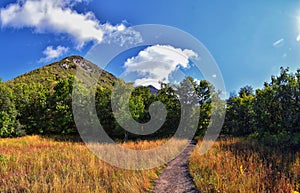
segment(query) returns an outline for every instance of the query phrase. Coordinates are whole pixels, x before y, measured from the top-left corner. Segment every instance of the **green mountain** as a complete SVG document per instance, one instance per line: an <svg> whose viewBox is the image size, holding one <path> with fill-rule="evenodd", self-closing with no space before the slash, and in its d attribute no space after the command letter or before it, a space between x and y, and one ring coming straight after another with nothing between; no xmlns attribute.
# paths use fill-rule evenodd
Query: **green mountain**
<svg viewBox="0 0 300 193"><path fill-rule="evenodd" d="M100 75L98 81L99 86L106 87L111 87L114 82L116 81L116 77L110 73L106 71L101 69L96 65L80 56L72 56L65 58L58 62L53 63L24 74L6 82L10 87L18 83L24 83L28 84L33 83L39 83L45 86L51 86L61 80L68 78L68 76L73 75L75 76L78 68L82 69L82 70L88 74L92 73L96 73Z"/></svg>
<svg viewBox="0 0 300 193"><path fill-rule="evenodd" d="M97 86L98 92L108 92L117 79L114 75L101 69L96 65L80 56L70 56L60 61L45 66L24 74L4 83L0 84L0 93L9 93L0 99L0 109L6 109L4 115L0 113L0 136L6 137L27 134L63 134L76 133L76 129L72 112L72 94L74 82L80 76L79 80L89 80L93 80L92 84ZM97 97L102 101L105 97ZM6 102L3 107L1 100ZM100 76L94 76L95 74ZM89 79L84 79L88 77ZM95 79L90 79L92 77Z"/></svg>

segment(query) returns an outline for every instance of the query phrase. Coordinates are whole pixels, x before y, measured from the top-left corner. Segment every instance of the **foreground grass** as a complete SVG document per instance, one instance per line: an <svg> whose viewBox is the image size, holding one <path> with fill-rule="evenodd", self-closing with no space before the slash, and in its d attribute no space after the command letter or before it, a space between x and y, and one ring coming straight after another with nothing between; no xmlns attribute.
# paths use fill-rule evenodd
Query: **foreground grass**
<svg viewBox="0 0 300 193"><path fill-rule="evenodd" d="M294 193L298 193L300 189L300 153L295 151L271 147L267 147L251 144L240 139L224 139L215 143L214 147L205 154L200 156L197 152L198 148L197 147L190 157L189 164L189 170L194 180L195 184L200 192L241 192L254 193L259 192L282 193L280 192Z"/></svg>
<svg viewBox="0 0 300 193"><path fill-rule="evenodd" d="M83 143L77 142L56 141L52 139L44 138L37 136L28 136L26 137L11 139L0 139L0 192L53 192L57 193L64 192L69 193L76 192L107 192L130 193L147 192L151 189L152 181L158 177L158 174L162 168L136 171L120 169L111 166L98 159L95 155L91 153ZM123 145L133 149L148 149L162 144L165 140L152 141L130 142Z"/></svg>

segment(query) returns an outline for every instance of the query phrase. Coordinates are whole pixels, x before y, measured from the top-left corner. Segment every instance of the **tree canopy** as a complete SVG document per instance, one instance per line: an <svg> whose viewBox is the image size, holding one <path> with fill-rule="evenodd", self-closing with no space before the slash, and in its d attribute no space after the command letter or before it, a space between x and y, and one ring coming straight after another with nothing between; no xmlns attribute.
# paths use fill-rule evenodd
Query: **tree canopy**
<svg viewBox="0 0 300 193"><path fill-rule="evenodd" d="M224 129L224 133L228 133L239 136L250 136L259 138L270 144L278 144L295 146L300 144L300 70L294 73L289 73L289 68L281 68L280 74L277 76L272 76L269 83L264 83L263 89L257 89L254 94L252 87L248 86L241 88L239 95L230 97L227 101L227 114Z"/></svg>

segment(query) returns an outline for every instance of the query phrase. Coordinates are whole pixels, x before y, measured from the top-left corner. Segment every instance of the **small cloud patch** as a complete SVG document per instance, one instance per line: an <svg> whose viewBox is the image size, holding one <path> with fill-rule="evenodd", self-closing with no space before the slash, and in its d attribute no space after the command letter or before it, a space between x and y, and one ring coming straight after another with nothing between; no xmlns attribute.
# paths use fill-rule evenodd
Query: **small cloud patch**
<svg viewBox="0 0 300 193"><path fill-rule="evenodd" d="M52 59L56 59L62 56L68 52L69 50L69 48L61 46L57 46L56 48L53 48L53 46L48 46L43 52L43 54L46 56L38 61L43 62L48 62L54 60Z"/></svg>
<svg viewBox="0 0 300 193"><path fill-rule="evenodd" d="M278 40L273 43L274 48L275 47L278 47L282 45L283 45L285 40L282 38Z"/></svg>

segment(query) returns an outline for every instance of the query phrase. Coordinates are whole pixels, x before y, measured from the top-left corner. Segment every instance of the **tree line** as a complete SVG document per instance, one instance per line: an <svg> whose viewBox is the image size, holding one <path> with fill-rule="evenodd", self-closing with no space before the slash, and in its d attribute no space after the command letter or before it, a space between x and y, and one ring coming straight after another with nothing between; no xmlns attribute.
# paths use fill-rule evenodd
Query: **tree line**
<svg viewBox="0 0 300 193"><path fill-rule="evenodd" d="M288 68L281 68L280 75L271 77L270 83L264 83L263 88L255 90L250 86L245 86L236 94L232 94L226 101L226 116L222 131L223 135L244 136L263 140L266 144L282 144L290 146L299 146L300 142L300 70L290 73ZM78 135L72 111L72 92L74 82L78 81L75 76L70 75L66 78L54 81L49 86L36 81L17 82L13 84L9 84L0 81L0 137L11 137L34 134L47 135ZM149 107L154 101L160 101L164 104L167 111L166 120L160 129L153 134L146 136L139 136L128 133L120 126L114 116L111 103L112 91L110 87L98 85L95 95L96 111L102 126L111 137L123 139L126 135L133 139L135 138L168 137L174 134L179 125L182 111L181 103L188 103L200 110L199 122L197 129L196 136L203 136L209 124L213 106L212 99L217 97L222 107L223 101L219 97L218 93L208 81L204 80L198 82L188 76L177 86L161 83L161 88L155 93L150 93L150 88L141 86L134 88L132 83L126 83L122 80L116 80L125 89L132 90L129 101L130 116L139 123L145 123L150 120ZM128 114L120 114L120 119L124 120L129 119ZM127 104L124 98L118 97L119 104ZM120 111L125 107L121 105L117 107ZM83 88L82 94L88 94ZM188 92L191 87L194 92Z"/></svg>
<svg viewBox="0 0 300 193"><path fill-rule="evenodd" d="M74 82L79 81L74 75L70 75L66 78L51 83L50 86L35 81L19 82L12 84L8 84L5 82L0 82L0 137L12 137L35 134L44 135L78 135L72 111L72 94ZM101 124L107 133L114 138L122 139L127 135L132 139L145 137L150 138L166 137L171 136L175 133L180 121L181 113L181 102L188 102L193 103L194 107L197 103L202 106L198 109L200 113L197 135L203 134L208 125L211 111L211 100L212 96L218 96L209 82L204 80L197 82L189 76L177 86L161 83L161 88L155 93L151 93L149 87L140 86L134 88L132 83L126 83L122 80L116 80L123 87L121 88L132 90L129 101L130 116L136 121L140 123L147 123L151 118L149 112L149 108L152 103L156 101L160 101L164 104L167 111L167 115L166 120L160 129L153 134L146 136L139 136L128 133L119 125L114 116L111 103L112 89L108 87L98 86L95 93L95 105L97 114ZM89 94L87 88L81 88L81 95ZM120 94L118 104L127 104ZM128 115L120 113L121 119L129 119ZM189 92L185 92L188 86L194 91L192 95ZM118 110L122 110L123 106L121 105Z"/></svg>
<svg viewBox="0 0 300 193"><path fill-rule="evenodd" d="M299 146L300 142L300 69L294 73L290 73L288 68L284 68L282 67L278 76L272 76L269 83L265 82L262 89L257 89L255 92L251 86L246 86L240 89L238 95L232 95L227 101L227 109L225 122L223 130L223 133L238 136L247 136L251 138L259 139L266 144L274 145L293 146Z"/></svg>

